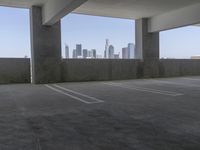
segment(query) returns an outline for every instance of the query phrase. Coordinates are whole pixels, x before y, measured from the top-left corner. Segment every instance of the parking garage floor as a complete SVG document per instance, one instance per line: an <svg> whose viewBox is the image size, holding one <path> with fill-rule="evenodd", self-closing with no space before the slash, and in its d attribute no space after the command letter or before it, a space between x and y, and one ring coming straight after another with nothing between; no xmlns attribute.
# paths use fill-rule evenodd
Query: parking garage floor
<svg viewBox="0 0 200 150"><path fill-rule="evenodd" d="M42 85L21 84L13 85L0 85L0 150L200 150L200 77L194 77L169 78L155 79L149 79L99 82L66 83Z"/></svg>

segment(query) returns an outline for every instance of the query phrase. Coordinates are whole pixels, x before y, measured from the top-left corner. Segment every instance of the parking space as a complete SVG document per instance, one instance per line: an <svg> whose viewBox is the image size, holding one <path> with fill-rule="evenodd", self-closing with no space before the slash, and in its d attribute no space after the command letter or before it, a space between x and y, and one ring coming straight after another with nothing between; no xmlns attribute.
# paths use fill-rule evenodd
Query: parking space
<svg viewBox="0 0 200 150"><path fill-rule="evenodd" d="M20 85L0 85L0 149L5 150L25 149L32 150L127 150L196 150L200 148L200 77L183 77L181 78L145 79L136 80L93 82L63 83L42 85L18 84Z"/></svg>

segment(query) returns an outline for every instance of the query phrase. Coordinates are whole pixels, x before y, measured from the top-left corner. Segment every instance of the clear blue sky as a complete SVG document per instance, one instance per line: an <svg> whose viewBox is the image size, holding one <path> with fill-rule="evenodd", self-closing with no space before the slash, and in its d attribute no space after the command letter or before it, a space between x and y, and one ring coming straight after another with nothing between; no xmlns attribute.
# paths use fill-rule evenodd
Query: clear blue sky
<svg viewBox="0 0 200 150"><path fill-rule="evenodd" d="M90 49L97 49L97 52L102 55L103 53L106 38L110 39L110 44L113 44L116 50L116 53L121 51L121 48L127 46L129 42L135 43L134 21L131 20L89 16L82 15L70 14L62 19L62 46L64 51L64 43L69 44L70 50L74 49L76 44L81 43L83 46L83 48ZM26 9L9 8L5 7L0 7L0 16L1 20L0 27L0 57L23 57L26 55L30 57L30 34L29 11ZM160 45L161 49L160 51L161 57L180 58L190 58L191 55L200 55L200 27L191 26L182 28L161 32L160 37Z"/></svg>

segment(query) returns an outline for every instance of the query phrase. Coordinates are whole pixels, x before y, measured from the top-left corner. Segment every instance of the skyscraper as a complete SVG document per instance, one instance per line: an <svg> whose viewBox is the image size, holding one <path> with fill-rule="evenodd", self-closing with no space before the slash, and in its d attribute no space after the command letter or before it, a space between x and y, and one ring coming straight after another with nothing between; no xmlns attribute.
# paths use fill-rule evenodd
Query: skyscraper
<svg viewBox="0 0 200 150"><path fill-rule="evenodd" d="M110 45L108 51L108 58L110 59L114 59L114 46L112 45Z"/></svg>
<svg viewBox="0 0 200 150"><path fill-rule="evenodd" d="M109 47L109 39L106 39L105 52L104 51L105 57L105 58L109 58L109 51L108 53Z"/></svg>
<svg viewBox="0 0 200 150"><path fill-rule="evenodd" d="M91 50L92 56L92 58L96 58L96 50L94 49Z"/></svg>
<svg viewBox="0 0 200 150"><path fill-rule="evenodd" d="M81 44L77 44L76 47L76 55L77 57L81 57L82 55L82 45Z"/></svg>
<svg viewBox="0 0 200 150"><path fill-rule="evenodd" d="M133 43L129 43L128 46L128 58L130 59L134 59L135 57L135 45Z"/></svg>
<svg viewBox="0 0 200 150"><path fill-rule="evenodd" d="M83 49L83 57L85 60L88 56L88 50L87 49Z"/></svg>
<svg viewBox="0 0 200 150"><path fill-rule="evenodd" d="M72 58L77 58L76 51L76 49L74 49L72 54Z"/></svg>
<svg viewBox="0 0 200 150"><path fill-rule="evenodd" d="M122 59L128 59L129 58L128 53L128 48L126 47L124 48L122 48Z"/></svg>
<svg viewBox="0 0 200 150"><path fill-rule="evenodd" d="M88 51L88 58L93 58L93 56L92 51Z"/></svg>
<svg viewBox="0 0 200 150"><path fill-rule="evenodd" d="M65 58L69 58L69 46L65 44Z"/></svg>

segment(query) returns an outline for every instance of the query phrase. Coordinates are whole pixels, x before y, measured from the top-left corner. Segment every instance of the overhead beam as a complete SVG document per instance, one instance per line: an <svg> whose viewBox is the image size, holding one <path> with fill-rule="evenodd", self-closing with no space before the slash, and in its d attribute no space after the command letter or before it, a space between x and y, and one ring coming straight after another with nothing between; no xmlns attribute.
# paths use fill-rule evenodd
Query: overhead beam
<svg viewBox="0 0 200 150"><path fill-rule="evenodd" d="M50 0L52 1L47 1L43 7L43 25L52 25L59 21L60 19L74 10L87 1L88 0Z"/></svg>
<svg viewBox="0 0 200 150"><path fill-rule="evenodd" d="M200 23L200 3L186 7L173 11L169 12L149 18L148 23L148 32L157 32L166 30L180 27L197 24Z"/></svg>

